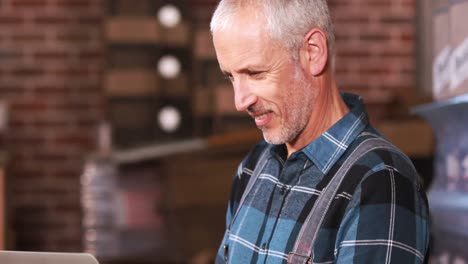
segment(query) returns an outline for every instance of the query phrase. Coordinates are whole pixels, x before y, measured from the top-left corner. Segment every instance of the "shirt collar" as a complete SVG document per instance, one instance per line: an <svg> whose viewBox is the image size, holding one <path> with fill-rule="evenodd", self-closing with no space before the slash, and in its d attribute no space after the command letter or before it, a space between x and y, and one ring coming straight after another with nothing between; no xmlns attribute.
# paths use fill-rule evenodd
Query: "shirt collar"
<svg viewBox="0 0 468 264"><path fill-rule="evenodd" d="M369 123L367 113L363 104L361 97L353 94L343 93L342 98L350 110L351 111L320 136L305 147L301 151L307 155L324 175L328 173L331 168L342 155L357 136Z"/></svg>

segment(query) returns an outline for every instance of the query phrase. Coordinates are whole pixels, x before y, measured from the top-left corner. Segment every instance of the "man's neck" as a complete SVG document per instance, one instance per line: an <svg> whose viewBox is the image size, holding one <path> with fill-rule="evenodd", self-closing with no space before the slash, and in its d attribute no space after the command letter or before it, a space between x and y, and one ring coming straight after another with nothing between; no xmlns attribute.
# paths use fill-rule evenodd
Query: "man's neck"
<svg viewBox="0 0 468 264"><path fill-rule="evenodd" d="M348 108L343 100L334 80L332 79L325 79L321 86L324 88L319 89L310 119L303 131L293 141L286 143L286 145L288 152L288 157L293 153L305 147L325 132L349 112Z"/></svg>

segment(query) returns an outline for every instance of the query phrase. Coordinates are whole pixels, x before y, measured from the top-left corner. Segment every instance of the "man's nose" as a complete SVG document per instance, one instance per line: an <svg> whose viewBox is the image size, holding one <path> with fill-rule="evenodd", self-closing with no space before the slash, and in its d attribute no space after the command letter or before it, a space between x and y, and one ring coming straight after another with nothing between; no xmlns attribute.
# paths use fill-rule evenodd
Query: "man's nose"
<svg viewBox="0 0 468 264"><path fill-rule="evenodd" d="M255 104L257 100L257 96L253 93L252 92L250 87L241 80L236 80L233 84L235 96L235 102L236 110L240 112L246 111L251 105Z"/></svg>

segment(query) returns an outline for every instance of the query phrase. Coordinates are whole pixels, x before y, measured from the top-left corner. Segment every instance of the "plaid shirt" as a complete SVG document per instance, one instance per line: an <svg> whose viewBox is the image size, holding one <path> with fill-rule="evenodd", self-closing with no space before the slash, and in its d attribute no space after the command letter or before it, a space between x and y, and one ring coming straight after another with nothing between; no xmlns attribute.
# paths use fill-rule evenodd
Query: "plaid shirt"
<svg viewBox="0 0 468 264"><path fill-rule="evenodd" d="M320 193L333 176L345 158L364 138L378 135L378 132L369 125L366 111L359 97L348 94L342 94L350 112L319 137L301 150L294 153L287 159L287 150L283 144L270 147L268 161L246 199L230 231L226 231L216 258L216 263L270 263L287 263L288 253L292 251L297 236L302 225ZM418 176L410 169L412 165L404 155L382 150L372 150L353 166L352 174L345 178L320 229L314 248L314 263L424 263L429 240L428 211L426 197ZM225 224L230 227L232 216L236 211L244 190L259 158L268 143L262 142L254 147L240 165L233 183Z"/></svg>

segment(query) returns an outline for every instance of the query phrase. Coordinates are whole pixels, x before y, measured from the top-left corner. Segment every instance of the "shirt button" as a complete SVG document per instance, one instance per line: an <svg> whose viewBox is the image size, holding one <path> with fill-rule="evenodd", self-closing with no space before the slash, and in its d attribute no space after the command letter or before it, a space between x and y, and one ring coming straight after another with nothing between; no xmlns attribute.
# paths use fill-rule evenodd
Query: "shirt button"
<svg viewBox="0 0 468 264"><path fill-rule="evenodd" d="M280 190L280 192L283 196L286 192L287 190L288 192L288 187L284 186L282 186Z"/></svg>
<svg viewBox="0 0 468 264"><path fill-rule="evenodd" d="M226 264L228 260L228 246L226 243L223 247L223 253Z"/></svg>
<svg viewBox="0 0 468 264"><path fill-rule="evenodd" d="M261 246L262 250L265 250L266 248L266 243L263 243Z"/></svg>

